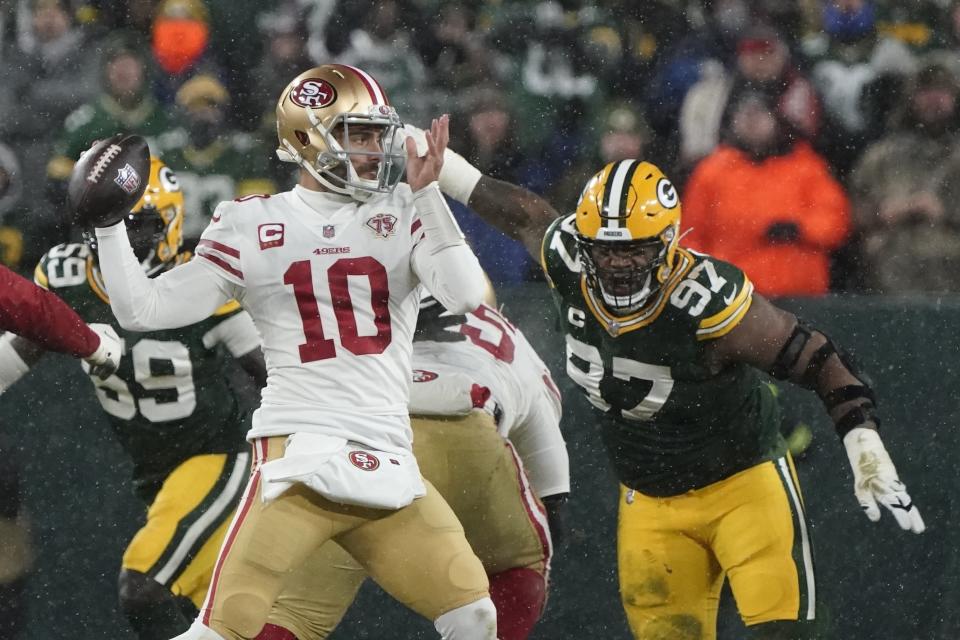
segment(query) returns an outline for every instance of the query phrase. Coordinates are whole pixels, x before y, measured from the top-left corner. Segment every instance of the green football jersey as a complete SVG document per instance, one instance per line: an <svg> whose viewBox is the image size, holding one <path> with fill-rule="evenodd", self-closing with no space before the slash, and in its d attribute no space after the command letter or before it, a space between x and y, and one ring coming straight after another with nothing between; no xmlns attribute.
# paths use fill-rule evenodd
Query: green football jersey
<svg viewBox="0 0 960 640"><path fill-rule="evenodd" d="M73 165L82 153L96 140L107 138L119 132L127 132L136 133L145 137L151 149L156 147L158 136L173 128L174 124L167 110L150 98L146 99L139 107L131 111L123 110L109 98L102 97L96 101L82 105L72 112L66 119L63 128L53 146L47 168L48 177L57 180L67 180L70 175Z"/></svg>
<svg viewBox="0 0 960 640"><path fill-rule="evenodd" d="M763 461L783 455L786 449L779 433L779 410L772 391L753 367L734 363L719 371L712 370L706 355L706 342L726 334L742 320L752 301L753 287L746 275L734 265L678 247L673 270L645 307L626 317L614 317L598 302L581 272L573 215L554 221L544 237L542 260L559 312L566 343L566 368L569 377L580 386L597 412L605 444L621 483L651 496L669 496L705 486Z"/></svg>
<svg viewBox="0 0 960 640"><path fill-rule="evenodd" d="M184 236L192 240L198 238L209 223L217 204L252 194L275 193L276 187L269 175L268 161L269 156L253 137L246 133L236 132L221 138L205 149L199 150L192 147L187 132L179 127L159 137L154 152L176 173L185 198Z"/></svg>
<svg viewBox="0 0 960 640"><path fill-rule="evenodd" d="M87 322L111 324L123 341L123 351L118 371L106 380L91 376L97 397L123 447L133 459L135 488L149 502L168 474L188 457L209 453L230 453L247 448L244 437L251 419L242 409L236 394L226 380L227 354L224 344L239 352L256 346L256 332L233 300L206 320L183 328L140 333L123 330L114 318L94 256L85 244L73 243L55 246L43 256L35 271L35 282L60 296Z"/></svg>

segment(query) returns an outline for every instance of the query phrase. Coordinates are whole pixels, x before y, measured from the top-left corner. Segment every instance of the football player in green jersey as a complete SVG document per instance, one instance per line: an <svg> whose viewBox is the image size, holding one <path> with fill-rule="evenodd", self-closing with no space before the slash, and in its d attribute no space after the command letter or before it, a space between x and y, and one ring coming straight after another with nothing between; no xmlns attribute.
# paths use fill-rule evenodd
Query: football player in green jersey
<svg viewBox="0 0 960 640"><path fill-rule="evenodd" d="M145 525L134 536L124 553L119 581L120 606L141 639L165 640L186 630L204 598L220 544L243 489L250 466L245 437L250 419L225 375L229 351L261 387L266 376L257 333L249 316L233 300L203 322L176 330L135 333L121 329L113 317L99 270L94 236L89 233L87 243L62 244L47 251L35 271L35 282L60 296L88 322L114 325L124 345L117 373L103 380L91 374L94 390L118 438L133 461L135 490L148 506ZM138 256L146 273L154 276L190 258L180 251L184 199L175 175L160 159L152 158L148 187L127 218ZM29 366L46 352L28 340L7 334L0 342L0 361L13 352Z"/></svg>
<svg viewBox="0 0 960 640"><path fill-rule="evenodd" d="M566 343L568 376L580 386L594 408L610 458L622 484L618 531L618 555L621 596L631 629L637 638L716 638L716 609L723 580L727 578L745 623L755 638L801 638L811 633L816 611L812 556L804 508L792 463L778 430L778 407L770 387L760 379L760 370L815 391L822 400L841 437L853 469L855 495L870 520L878 521L882 504L902 528L920 534L925 526L879 437L872 389L844 352L829 337L755 293L748 277L737 266L683 248L679 232L681 206L676 188L655 165L632 159L608 164L586 184L574 213L560 219L547 202L523 189L485 176L452 151L445 158L440 187L539 256L559 310Z"/></svg>

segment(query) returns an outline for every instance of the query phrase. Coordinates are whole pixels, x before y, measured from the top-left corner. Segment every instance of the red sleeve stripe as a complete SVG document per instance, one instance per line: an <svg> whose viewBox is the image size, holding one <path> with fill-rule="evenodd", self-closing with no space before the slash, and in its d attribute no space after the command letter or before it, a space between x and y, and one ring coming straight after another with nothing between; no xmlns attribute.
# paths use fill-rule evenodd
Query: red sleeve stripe
<svg viewBox="0 0 960 640"><path fill-rule="evenodd" d="M548 374L543 374L542 379L545 385L550 392L555 396L558 401L562 401L561 395L558 389L552 379Z"/></svg>
<svg viewBox="0 0 960 640"><path fill-rule="evenodd" d="M389 105L389 102L378 82L371 76L362 70L358 68L348 65L340 65L352 71L358 76L365 86L368 91L372 101L376 104L380 104Z"/></svg>
<svg viewBox="0 0 960 640"><path fill-rule="evenodd" d="M238 250L218 242L206 239L198 241L198 247L208 247L215 250L235 258L240 258L240 254Z"/></svg>
<svg viewBox="0 0 960 640"><path fill-rule="evenodd" d="M242 280L244 277L242 271L233 267L223 259L213 254L209 254L204 250L199 247L196 255L205 259L238 278Z"/></svg>
<svg viewBox="0 0 960 640"><path fill-rule="evenodd" d="M411 234L415 234L414 233L421 228L422 224L421 220L418 217L413 223L411 229Z"/></svg>

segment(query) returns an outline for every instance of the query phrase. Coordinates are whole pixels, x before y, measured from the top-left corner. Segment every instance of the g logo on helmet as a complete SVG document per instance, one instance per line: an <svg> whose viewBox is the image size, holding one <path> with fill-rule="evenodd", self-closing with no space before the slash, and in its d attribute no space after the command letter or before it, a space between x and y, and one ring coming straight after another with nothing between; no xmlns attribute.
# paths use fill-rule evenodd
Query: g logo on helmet
<svg viewBox="0 0 960 640"><path fill-rule="evenodd" d="M676 207L679 200L676 188L675 188L670 181L665 178L661 178L658 182L657 187L657 197L660 204L664 207L670 209Z"/></svg>
<svg viewBox="0 0 960 640"><path fill-rule="evenodd" d="M308 78L303 80L290 91L290 99L296 104L302 107L309 108L321 108L329 106L337 100L337 92L334 86L329 82L323 79L317 78Z"/></svg>
<svg viewBox="0 0 960 640"><path fill-rule="evenodd" d="M159 180L165 189L169 192L179 192L180 188L177 176L175 174L169 167L163 166L160 170L158 176Z"/></svg>

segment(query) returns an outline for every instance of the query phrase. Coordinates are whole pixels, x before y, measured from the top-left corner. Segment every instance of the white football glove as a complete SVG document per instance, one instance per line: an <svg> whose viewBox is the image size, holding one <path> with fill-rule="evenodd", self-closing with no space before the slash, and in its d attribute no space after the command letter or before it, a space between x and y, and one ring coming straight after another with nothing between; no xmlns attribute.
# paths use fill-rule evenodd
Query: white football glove
<svg viewBox="0 0 960 640"><path fill-rule="evenodd" d="M858 426L844 436L843 441L854 475L854 488L856 497L868 518L874 522L878 521L881 515L878 502L887 508L893 515L901 528L919 534L925 530L925 525L917 507L913 504L904 484L899 480L897 472L876 430Z"/></svg>
<svg viewBox="0 0 960 640"><path fill-rule="evenodd" d="M466 204L476 185L482 176L481 171L475 167L459 154L447 147L444 152L444 161L438 179L438 183L442 192L457 201ZM410 124L405 124L401 133L414 139L419 157L427 153L427 145L424 131Z"/></svg>
<svg viewBox="0 0 960 640"><path fill-rule="evenodd" d="M97 323L92 323L88 326L100 337L100 344L92 354L83 358L90 366L90 374L105 380L115 372L119 366L122 350L122 342L113 327L107 324Z"/></svg>

